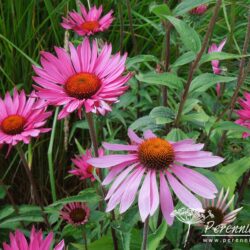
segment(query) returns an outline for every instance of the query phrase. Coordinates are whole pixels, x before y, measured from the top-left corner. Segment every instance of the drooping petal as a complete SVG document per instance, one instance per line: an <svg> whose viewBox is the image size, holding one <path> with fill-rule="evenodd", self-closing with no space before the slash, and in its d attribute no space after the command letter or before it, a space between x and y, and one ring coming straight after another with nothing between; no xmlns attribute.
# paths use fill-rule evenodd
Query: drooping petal
<svg viewBox="0 0 250 250"><path fill-rule="evenodd" d="M164 217L169 225L172 225L174 220L174 216L171 216L172 211L173 213L174 207L172 196L165 178L163 174L164 173L160 173L160 200L161 210L163 214Z"/></svg>
<svg viewBox="0 0 250 250"><path fill-rule="evenodd" d="M177 196L183 204L190 208L198 211L202 211L202 205L200 201L178 181L168 172L167 173L167 177L170 184L173 190Z"/></svg>

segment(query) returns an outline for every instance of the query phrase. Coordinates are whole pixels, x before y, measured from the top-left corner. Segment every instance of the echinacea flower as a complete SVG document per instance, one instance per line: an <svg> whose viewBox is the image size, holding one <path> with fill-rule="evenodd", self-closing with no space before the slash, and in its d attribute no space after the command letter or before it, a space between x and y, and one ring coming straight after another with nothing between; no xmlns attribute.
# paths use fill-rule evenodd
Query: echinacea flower
<svg viewBox="0 0 250 250"><path fill-rule="evenodd" d="M217 48L217 46L214 42L210 47L209 46L208 53L217 52L221 52L224 46L225 46L226 40L225 38L219 45ZM221 69L219 65L219 60L212 60L211 62L214 74L220 75L222 70ZM218 96L220 96L220 83L217 83L216 90Z"/></svg>
<svg viewBox="0 0 250 250"><path fill-rule="evenodd" d="M92 181L95 181L95 178L93 174L94 168L93 166L87 163L87 160L91 159L93 157L91 151L91 149L87 150L86 149L86 153L79 156L76 156L76 158L72 159L73 164L74 162L75 167L76 168L68 172L76 176L79 176L80 180L89 179ZM105 155L104 154L104 151L101 147L98 151L98 155L101 156ZM99 169L96 169L96 173L98 174L99 173Z"/></svg>
<svg viewBox="0 0 250 250"><path fill-rule="evenodd" d="M108 200L107 211L111 211L120 203L120 213L125 212L132 204L136 196L137 190L140 189L138 199L139 211L143 222L149 216L154 214L160 204L162 213L170 226L173 222L173 218L170 214L173 212L174 206L168 183L182 203L191 208L197 210L202 210L202 204L188 189L199 195L210 199L214 198L217 190L214 184L201 174L189 168L183 166L183 164L198 167L212 167L222 162L224 158L213 156L211 152L201 151L203 144L195 144L193 140L189 139L176 142L171 142L156 136L152 131L148 130L144 133L144 139L140 138L130 129L128 135L131 141L131 145L127 145L103 143L103 148L114 151L128 151L128 154L113 154L91 159L87 162L97 168L110 168L109 173L103 182L104 186L113 182L109 190L105 199ZM139 187L142 181L141 189ZM158 177L160 183L158 184Z"/></svg>
<svg viewBox="0 0 250 250"><path fill-rule="evenodd" d="M194 8L190 11L191 14L196 15L200 15L204 14L207 10L208 6L205 4L201 4L203 5L200 5Z"/></svg>
<svg viewBox="0 0 250 250"><path fill-rule="evenodd" d="M113 19L112 15L113 11L112 10L102 17L101 17L103 10L102 6L101 5L98 9L96 6L92 7L88 12L84 6L84 5L80 4L81 15L75 11L71 12L68 13L69 17L67 18L63 18L63 22L61 23L62 27L68 30L74 30L78 35L83 36L89 36L103 31L108 29L113 21Z"/></svg>
<svg viewBox="0 0 250 250"><path fill-rule="evenodd" d="M220 225L226 225L231 223L235 220L238 213L242 208L243 207L234 210L230 212L228 212L229 206L233 203L234 199L234 195L227 203L228 193L229 195L229 188L227 191L225 195L224 194L224 190L222 189L217 199L209 200L205 199L203 202L203 207L205 211L204 210L203 217L204 215L203 225L205 225L209 227L216 227Z"/></svg>
<svg viewBox="0 0 250 250"><path fill-rule="evenodd" d="M73 202L65 205L63 207L60 212L61 218L65 220L68 223L76 226L81 225L83 225L87 223L90 215L90 210L85 202Z"/></svg>
<svg viewBox="0 0 250 250"><path fill-rule="evenodd" d="M50 129L42 127L45 125L47 118L51 116L51 112L46 112L46 107L41 107L41 101L36 99L32 97L26 98L25 92L23 91L19 94L15 88L14 93L12 99L9 92L6 93L4 100L0 98L0 144L8 144L12 146L16 145L19 142L29 143L32 137L39 137L40 133L44 133L50 131ZM32 96L35 93L31 93Z"/></svg>
<svg viewBox="0 0 250 250"><path fill-rule="evenodd" d="M249 129L250 129L250 93L245 92L244 95L245 99L241 99L239 100L239 104L240 104L242 108L241 110L237 110L236 112L239 116L239 118L240 119L236 120L236 123ZM243 134L243 138L246 138L250 136L250 133L244 132Z"/></svg>
<svg viewBox="0 0 250 250"><path fill-rule="evenodd" d="M49 233L47 237L43 238L43 234L41 230L37 231L36 231L34 227L33 227L30 234L30 238L29 243L26 239L24 235L21 231L17 230L16 230L14 234L10 233L10 242L9 244L5 243L3 243L3 250L50 250L52 246L53 237L53 233L51 232ZM54 248L52 249L56 250L63 250L64 248L64 241L63 240Z"/></svg>
<svg viewBox="0 0 250 250"><path fill-rule="evenodd" d="M59 106L64 106L57 118L61 119L67 116L72 112L77 110L80 117L82 112L82 107L85 107L85 111L104 115L111 110L110 105L118 101L118 97L122 95L129 87L125 85L131 77L130 73L124 75L125 67L125 63L127 55L122 56L118 53L111 57L112 45L106 43L99 52L97 42L93 41L91 48L89 40L86 38L76 49L70 42L69 47L70 51L69 55L63 48L55 48L57 56L47 52L41 52L41 60L42 68L33 65L34 70L38 76L33 77L34 81L40 86L34 86L38 90L37 94L40 98L46 100L49 104Z"/></svg>

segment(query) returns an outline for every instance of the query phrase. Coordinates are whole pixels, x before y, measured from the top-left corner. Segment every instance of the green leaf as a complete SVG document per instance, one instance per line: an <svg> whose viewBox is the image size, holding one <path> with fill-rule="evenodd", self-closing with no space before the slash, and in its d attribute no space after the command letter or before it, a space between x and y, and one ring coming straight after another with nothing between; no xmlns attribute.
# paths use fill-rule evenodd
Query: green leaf
<svg viewBox="0 0 250 250"><path fill-rule="evenodd" d="M130 126L130 127L132 130L136 130L138 129L143 130L144 128L148 128L154 126L154 124L155 124L153 119L149 116L146 116L142 117L133 122Z"/></svg>
<svg viewBox="0 0 250 250"><path fill-rule="evenodd" d="M216 123L216 124L214 128L217 130L223 131L227 130L241 132L241 133L246 132L250 133L250 129L247 128L230 121L223 121Z"/></svg>
<svg viewBox="0 0 250 250"><path fill-rule="evenodd" d="M182 41L182 42L187 50L197 53L200 51L201 47L201 42L198 33L185 22L176 18L169 16L165 17L172 23L179 34Z"/></svg>
<svg viewBox="0 0 250 250"><path fill-rule="evenodd" d="M149 11L153 13L157 16L161 18L165 18L163 17L172 15L171 11L167 5L167 4L154 4L149 7Z"/></svg>
<svg viewBox="0 0 250 250"><path fill-rule="evenodd" d="M5 206L1 208L0 213L0 220L2 220L7 217L13 213L14 213L14 211L13 207L8 205L9 206Z"/></svg>
<svg viewBox="0 0 250 250"><path fill-rule="evenodd" d="M184 14L191 10L192 9L202 4L208 3L211 1L209 0L186 0L184 1L183 1L178 5L176 7L173 11L173 13L175 16L179 16Z"/></svg>
<svg viewBox="0 0 250 250"><path fill-rule="evenodd" d="M206 122L209 120L209 116L203 111L201 111L201 112L183 115L182 115L181 119L182 121L191 122L200 126L205 126Z"/></svg>
<svg viewBox="0 0 250 250"><path fill-rule="evenodd" d="M147 62L151 62L150 61L158 63L159 61L155 56L151 55L140 55L130 58L128 58L126 62L126 68L129 69L133 66L139 63Z"/></svg>
<svg viewBox="0 0 250 250"><path fill-rule="evenodd" d="M6 195L6 189L9 187L5 186L5 188L2 184L0 187L0 199L4 199L4 198Z"/></svg>
<svg viewBox="0 0 250 250"><path fill-rule="evenodd" d="M107 235L89 244L88 247L89 250L98 250L106 248L104 249L106 250L112 250L114 249L112 237L109 235ZM82 249L84 248L79 248Z"/></svg>
<svg viewBox="0 0 250 250"><path fill-rule="evenodd" d="M96 203L100 200L100 196L96 193L96 190L92 188L89 188L84 190L77 195L68 197L57 201L51 204L50 206L55 206L67 203L74 202L79 202L79 201L83 202L92 203Z"/></svg>
<svg viewBox="0 0 250 250"><path fill-rule="evenodd" d="M200 64L200 65L206 62L208 62L214 60L223 60L234 59L238 59L243 57L242 55L238 55L224 52L211 52L213 53L204 54L201 59ZM250 55L246 55L249 56L250 56Z"/></svg>
<svg viewBox="0 0 250 250"><path fill-rule="evenodd" d="M190 92L204 92L209 88L216 84L217 83L223 83L235 81L238 78L234 77L228 77L214 74L210 73L205 73L198 76L194 79L193 80L190 87Z"/></svg>
<svg viewBox="0 0 250 250"><path fill-rule="evenodd" d="M160 125L163 124L171 123L173 120L175 116L175 114L170 108L162 106L160 106L155 108L150 112L149 116L153 119L155 120L156 124Z"/></svg>
<svg viewBox="0 0 250 250"><path fill-rule="evenodd" d="M148 236L148 249L153 250L159 249L158 248L160 244L160 241L165 237L167 230L167 224L165 220L163 220L161 224L157 230L153 233Z"/></svg>
<svg viewBox="0 0 250 250"><path fill-rule="evenodd" d="M200 101L198 99L190 98L185 102L184 108L182 114L185 114L191 111Z"/></svg>
<svg viewBox="0 0 250 250"><path fill-rule="evenodd" d="M217 179L225 189L229 187L230 191L230 195L232 196L234 192L236 185L236 184L239 179L246 171L250 169L250 157L245 157L241 159L230 164L224 166L220 168L220 169L218 172L214 173Z"/></svg>
<svg viewBox="0 0 250 250"><path fill-rule="evenodd" d="M189 138L188 137L181 129L177 129L175 128L171 130L166 137L166 139L172 141L177 141L175 142L185 139Z"/></svg>
<svg viewBox="0 0 250 250"><path fill-rule="evenodd" d="M178 58L177 59L172 66L173 67L178 67L189 63L193 61L196 57L195 53L192 51L188 51L190 52L187 52L182 55Z"/></svg>
<svg viewBox="0 0 250 250"><path fill-rule="evenodd" d="M183 87L182 82L180 78L175 74L171 73L164 73L148 72L150 73L140 74L136 75L136 79L140 81L141 82L143 82L156 85L168 86L170 88L175 89L179 89Z"/></svg>

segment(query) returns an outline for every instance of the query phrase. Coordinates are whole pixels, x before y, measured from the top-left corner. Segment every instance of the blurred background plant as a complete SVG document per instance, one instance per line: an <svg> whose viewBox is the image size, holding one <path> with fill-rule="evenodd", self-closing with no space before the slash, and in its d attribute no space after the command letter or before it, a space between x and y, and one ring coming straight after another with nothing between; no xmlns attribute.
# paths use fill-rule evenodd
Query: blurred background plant
<svg viewBox="0 0 250 250"><path fill-rule="evenodd" d="M106 118L96 117L97 125L98 141L126 141L124 130L129 127L135 130L142 131L149 128L164 136L169 132L167 139L178 140L189 137L205 142L208 149L214 152L218 151L218 144L224 130L228 131L226 140L219 150L220 154L226 158L224 166L215 173L201 170L220 186L230 187L231 195L242 186L250 167L250 140L240 138L244 129L225 119L215 123L216 118L227 106L234 91L246 31L249 0L223 0L211 41L218 44L226 37L227 42L223 50L230 54L221 61L222 72L220 82L225 85L223 96L218 99L215 88L218 79L204 73L212 74L211 59L204 59L197 72L201 78L196 79L195 86L186 103L181 119L181 127L169 129L175 117L183 87L189 71L188 63L193 60L192 54L183 45L179 35L174 28L171 29L170 42L169 75L154 73L165 71L166 37L165 30L167 19L158 17L166 14L161 1L141 0L109 0L105 1L91 0L91 5L103 5L105 13L113 8L115 19L111 28L101 35L100 40L111 42L115 51L128 51L127 69L134 72L135 76L130 82L130 89ZM65 147L64 122L51 119L49 124L53 129L52 136L48 133L25 147L26 157L43 198L44 203L54 230L59 232L63 228L61 236L72 242L71 249L81 249L82 245L73 243L82 238L81 231L69 225L64 227L58 219L59 214L58 209L62 204L72 201L87 201L93 212L86 230L90 242L101 238L99 221L103 221L103 229L108 228L108 215L95 210L100 199L94 188L85 189L92 185L89 180L80 181L77 177L67 174L72 167L71 158L90 147L90 142L87 122L83 120L79 121L75 114L69 119L69 145ZM0 1L0 93L2 97L8 90L12 91L14 87L30 93L32 89L33 64L37 64L40 50L53 51L53 46L64 46L64 31L60 25L62 16L66 16L68 10L76 9L76 2L72 0L30 0ZM19 158L15 150L11 151L9 157L5 158L8 149L5 145L0 152L0 175L1 179L0 190L0 228L4 228L0 235L0 242L7 237L9 230L27 225L31 222L41 223L43 219L38 207L31 205L23 205L30 203L29 185L25 174L20 166ZM141 224L136 210L131 209L121 221L111 226L116 229L123 249L139 249ZM167 227L163 223L159 226L156 215L150 223L150 227L157 240L149 239L157 249L169 249L181 247L183 240L183 226L177 220L165 238ZM213 5L216 1L209 1L209 9L202 15L191 15L187 12L181 15L188 25L195 29L202 41L212 14ZM50 163L54 165L56 185L57 201L50 205L52 201L48 171ZM109 250L110 235L104 236L88 249L96 249L104 244ZM163 107L161 86L168 86L168 107ZM249 217L249 194L244 190L240 202L243 202ZM250 92L250 76L245 79L240 96L245 91ZM18 215L11 206L6 190L7 189L19 211ZM200 249L204 247L194 238L187 247L197 245L193 249ZM171 0L167 2L172 11L180 1ZM81 40L71 31L70 40L77 44ZM245 249L236 244L235 249ZM82 1L86 7L88 1ZM140 86L138 95L138 81ZM237 119L234 114L232 120Z"/></svg>

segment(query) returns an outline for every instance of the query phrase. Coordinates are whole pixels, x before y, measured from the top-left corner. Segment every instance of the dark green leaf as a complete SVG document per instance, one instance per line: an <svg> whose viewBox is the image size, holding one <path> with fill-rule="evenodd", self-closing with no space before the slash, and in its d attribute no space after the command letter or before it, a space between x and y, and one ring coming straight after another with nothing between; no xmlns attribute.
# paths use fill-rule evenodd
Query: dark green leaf
<svg viewBox="0 0 250 250"><path fill-rule="evenodd" d="M175 16L179 16L184 14L191 10L192 9L202 4L208 3L212 0L186 0L184 1L180 1L182 2L178 5L176 7L173 11L173 13Z"/></svg>
<svg viewBox="0 0 250 250"><path fill-rule="evenodd" d="M180 78L175 74L171 73L162 73L150 72L148 73L136 75L136 78L141 82L143 82L156 85L168 86L170 88L174 89L178 89L182 88L182 82Z"/></svg>
<svg viewBox="0 0 250 250"><path fill-rule="evenodd" d="M190 89L190 92L204 92L209 88L216 84L217 83L223 83L235 81L238 78L234 77L228 77L214 74L210 73L206 73L198 76L192 81Z"/></svg>
<svg viewBox="0 0 250 250"><path fill-rule="evenodd" d="M185 22L176 18L169 16L167 16L167 19L172 23L179 34L182 41L182 42L187 50L197 53L200 51L201 47L201 42L198 33Z"/></svg>

